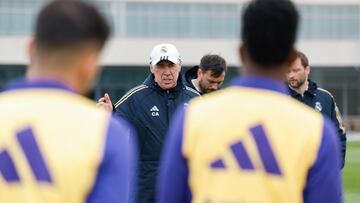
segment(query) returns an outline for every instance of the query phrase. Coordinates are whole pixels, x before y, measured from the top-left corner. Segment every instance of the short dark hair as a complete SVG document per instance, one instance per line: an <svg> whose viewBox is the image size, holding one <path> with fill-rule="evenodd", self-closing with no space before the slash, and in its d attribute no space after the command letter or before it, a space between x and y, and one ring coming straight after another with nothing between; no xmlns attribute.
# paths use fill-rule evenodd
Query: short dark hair
<svg viewBox="0 0 360 203"><path fill-rule="evenodd" d="M298 13L294 4L289 0L253 0L247 5L243 14L242 35L243 46L247 51L251 59L258 65L265 67L278 65L286 61L286 60L294 49L294 44L296 40L298 21Z"/></svg>
<svg viewBox="0 0 360 203"><path fill-rule="evenodd" d="M202 57L199 65L201 69L203 72L210 71L212 77L219 77L225 70L225 72L227 71L227 67L225 59L218 55L212 54L207 54Z"/></svg>
<svg viewBox="0 0 360 203"><path fill-rule="evenodd" d="M77 0L55 0L45 6L38 15L35 28L35 39L37 48L70 48L74 46L89 42L95 43L101 49L109 36L110 32L110 29L105 19L96 8L92 5L83 1Z"/></svg>
<svg viewBox="0 0 360 203"><path fill-rule="evenodd" d="M309 61L306 55L303 53L299 51L297 51L297 58L299 58L301 62L302 66L307 67L309 66Z"/></svg>

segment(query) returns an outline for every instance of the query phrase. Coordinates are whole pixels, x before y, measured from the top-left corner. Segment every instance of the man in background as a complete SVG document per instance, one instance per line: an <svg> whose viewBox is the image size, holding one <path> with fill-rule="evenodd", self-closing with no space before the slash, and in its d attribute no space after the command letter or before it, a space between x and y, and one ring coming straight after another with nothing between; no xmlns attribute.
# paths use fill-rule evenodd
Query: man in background
<svg viewBox="0 0 360 203"><path fill-rule="evenodd" d="M213 54L207 54L202 57L199 65L195 66L190 69L185 73L184 78L185 85L192 88L196 90L201 94L212 92L218 90L221 86L223 82L227 71L227 67L226 62L221 56Z"/></svg>
<svg viewBox="0 0 360 203"><path fill-rule="evenodd" d="M134 126L138 134L137 139L140 153L139 158L138 185L138 190L136 196L136 202L143 203L148 203L155 202L157 198L155 194L156 177L157 177L160 158L170 119L177 108L185 108L187 103L190 99L199 95L196 91L184 85L180 76L181 64L181 57L176 47L171 44L158 44L152 50L150 56L150 69L151 73L142 84L133 88L120 99L113 107L109 95L105 94L103 98L99 99L98 105L103 107L109 111L115 111L115 115L124 118Z"/></svg>
<svg viewBox="0 0 360 203"><path fill-rule="evenodd" d="M29 48L30 62L25 79L15 81L7 85L4 92L0 96L0 202L35 202L39 203L60 202L72 203L89 202L127 202L132 166L135 162L134 144L127 134L129 127L123 120L114 120L108 112L96 108L93 102L80 95L86 93L100 70L98 60L102 49L109 35L109 28L104 18L95 7L83 1L52 1L42 9L37 18L34 37Z"/></svg>
<svg viewBox="0 0 360 203"><path fill-rule="evenodd" d="M244 8L242 24L242 42L239 53L243 63L244 76L235 79L229 88L192 100L185 110L180 108L170 127L169 138L165 146L159 179L159 203L202 202L288 202L294 203L307 202L341 202L341 175L338 170L339 160L338 140L332 122L305 105L287 97L287 87L283 84L286 80L285 75L296 56L295 45L298 22L298 12L290 0L253 0Z"/></svg>
<svg viewBox="0 0 360 203"><path fill-rule="evenodd" d="M345 129L341 115L334 98L330 92L321 88L319 88L315 82L309 79L310 69L309 61L306 55L301 52L297 52L297 56L295 61L293 62L289 71L287 74L287 79L290 95L297 100L311 107L320 112L324 115L328 116L332 121L336 127L339 139L341 143L341 163L340 167L343 168L345 163L346 147L346 134Z"/></svg>

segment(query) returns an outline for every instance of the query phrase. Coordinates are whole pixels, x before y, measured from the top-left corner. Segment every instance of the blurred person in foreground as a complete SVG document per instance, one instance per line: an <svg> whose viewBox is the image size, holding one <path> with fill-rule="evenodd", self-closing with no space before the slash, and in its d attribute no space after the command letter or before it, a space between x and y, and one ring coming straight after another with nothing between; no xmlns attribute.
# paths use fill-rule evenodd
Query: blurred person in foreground
<svg viewBox="0 0 360 203"><path fill-rule="evenodd" d="M176 47L171 44L159 44L153 47L150 56L150 69L151 73L141 85L135 87L129 91L113 106L110 98L107 94L102 98L99 99L98 105L110 111L115 111L115 115L124 118L133 125L138 134L137 140L140 152L138 178L136 197L136 202L143 203L148 203L155 202L157 198L155 194L156 180L158 172L158 167L167 129L168 129L169 121L177 107L185 108L187 103L190 99L199 95L196 91L191 88L184 85L180 75L181 65L181 57Z"/></svg>
<svg viewBox="0 0 360 203"><path fill-rule="evenodd" d="M254 0L247 5L243 13L242 42L239 53L243 63L244 77L233 79L233 86L191 101L186 109L180 109L173 120L164 150L159 179L158 193L160 203L195 202L293 202L341 202L342 185L338 170L339 158L338 141L331 121L304 105L287 96L287 87L283 84L286 80L285 75L296 56L295 45L298 22L298 13L293 3L287 0Z"/></svg>
<svg viewBox="0 0 360 203"><path fill-rule="evenodd" d="M340 165L341 169L345 166L346 144L346 133L341 114L337 106L334 98L330 92L326 90L321 88L313 81L309 79L310 69L309 61L306 55L301 52L297 52L297 56L295 61L293 62L289 71L287 74L287 80L289 91L291 96L301 102L311 107L325 115L329 117L335 125L341 145L341 161Z"/></svg>
<svg viewBox="0 0 360 203"><path fill-rule="evenodd" d="M227 69L226 61L220 55L212 54L207 54L202 57L199 65L193 67L187 71L186 71L184 75L184 79L185 85L194 89L200 93L198 94L204 94L219 90L225 78L226 73Z"/></svg>
<svg viewBox="0 0 360 203"><path fill-rule="evenodd" d="M0 163L0 202L64 202L69 203L92 202L117 202L122 203L127 201L132 167L134 163L134 150L135 144L128 140L128 132L129 126L122 120L114 120L109 112L96 108L93 102L80 95L86 93L100 70L98 60L102 49L109 35L109 28L104 18L95 7L83 1L52 1L43 8L37 18L34 37L29 46L30 65L27 70L26 78L9 83L0 97Z"/></svg>

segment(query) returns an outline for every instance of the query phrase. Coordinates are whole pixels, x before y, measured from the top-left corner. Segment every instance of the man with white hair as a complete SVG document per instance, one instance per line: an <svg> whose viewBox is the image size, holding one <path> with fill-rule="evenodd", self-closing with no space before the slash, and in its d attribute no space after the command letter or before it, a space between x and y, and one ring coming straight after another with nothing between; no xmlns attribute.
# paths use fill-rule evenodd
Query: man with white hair
<svg viewBox="0 0 360 203"><path fill-rule="evenodd" d="M184 105L192 98L200 95L196 91L184 85L180 76L181 64L181 57L176 47L171 44L159 44L154 47L150 55L150 69L151 73L142 84L131 89L113 106L108 94L99 100L98 105L103 107L109 111L115 111L115 114L124 118L134 126L137 132L138 137L139 159L138 182L137 187L136 202L143 203L148 203L155 202L155 185L160 157L169 121L177 107Z"/></svg>

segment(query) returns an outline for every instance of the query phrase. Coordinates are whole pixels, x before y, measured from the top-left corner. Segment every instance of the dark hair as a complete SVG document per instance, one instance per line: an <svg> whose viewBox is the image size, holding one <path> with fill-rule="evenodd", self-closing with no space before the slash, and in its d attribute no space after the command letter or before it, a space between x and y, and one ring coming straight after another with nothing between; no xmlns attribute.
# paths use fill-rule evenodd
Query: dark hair
<svg viewBox="0 0 360 203"><path fill-rule="evenodd" d="M101 49L109 36L110 32L109 26L104 18L96 8L92 5L83 1L71 0L57 0L49 3L42 9L37 18L35 29L35 37L37 48L70 48L74 46L89 42L96 43L99 47Z"/></svg>
<svg viewBox="0 0 360 203"><path fill-rule="evenodd" d="M297 51L297 58L299 58L303 67L307 67L309 66L309 62L307 57L304 53Z"/></svg>
<svg viewBox="0 0 360 203"><path fill-rule="evenodd" d="M227 71L227 67L226 62L221 56L213 54L209 54L205 55L201 58L200 65L199 65L203 72L210 71L212 77L219 77L225 70L225 72Z"/></svg>
<svg viewBox="0 0 360 203"><path fill-rule="evenodd" d="M293 3L289 0L252 0L247 6L243 14L242 35L243 46L247 51L250 57L256 64L264 67L278 65L286 61L286 60L294 49L294 45L296 38L298 23L298 13Z"/></svg>

